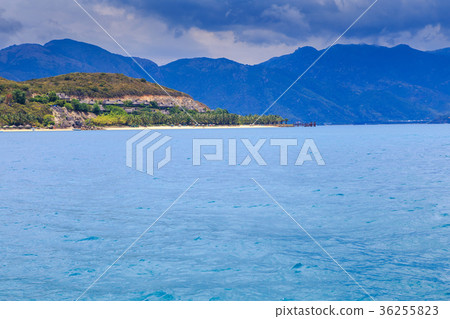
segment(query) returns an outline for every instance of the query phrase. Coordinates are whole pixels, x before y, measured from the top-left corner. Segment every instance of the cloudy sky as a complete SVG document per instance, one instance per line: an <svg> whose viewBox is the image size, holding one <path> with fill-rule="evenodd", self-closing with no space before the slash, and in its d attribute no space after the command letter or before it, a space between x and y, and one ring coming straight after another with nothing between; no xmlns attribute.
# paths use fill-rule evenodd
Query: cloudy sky
<svg viewBox="0 0 450 319"><path fill-rule="evenodd" d="M224 0L78 0L82 6L94 16L132 55L151 59L160 65L184 57L224 57L244 63L252 64L261 62L271 57L293 52L297 47L308 45L323 49L335 40L374 0L254 0L248 1ZM392 46L402 43L423 50L432 50L450 46L450 0L380 0L352 29L339 43L365 43ZM112 52L124 54L117 46L77 5L73 0L2 0L0 7L0 47L23 43L45 43L53 39L69 38L98 45Z"/></svg>

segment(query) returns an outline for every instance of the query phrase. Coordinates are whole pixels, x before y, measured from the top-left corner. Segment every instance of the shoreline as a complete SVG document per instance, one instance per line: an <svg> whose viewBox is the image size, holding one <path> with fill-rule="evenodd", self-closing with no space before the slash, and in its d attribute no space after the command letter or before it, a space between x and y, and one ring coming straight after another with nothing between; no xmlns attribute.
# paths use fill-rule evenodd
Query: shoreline
<svg viewBox="0 0 450 319"><path fill-rule="evenodd" d="M295 126L261 125L237 125L233 126L229 125L218 125L216 126L164 126L120 127L102 127L98 129L78 129L68 128L60 129L62 128L54 129L43 128L29 129L6 129L0 128L0 133L5 132L52 132L87 131L113 131L136 130L156 130L201 129L240 129L263 128L282 128L293 127ZM450 123L381 123L377 124L339 124L317 125L318 127L337 126L370 126L393 125L439 125L450 124Z"/></svg>
<svg viewBox="0 0 450 319"><path fill-rule="evenodd" d="M0 129L0 132L53 132L51 131L58 132L81 131L111 131L134 130L165 130L188 129L232 129L241 128L245 129L250 128L278 128L284 126L268 125L234 125L236 126L228 125L219 125L215 126L162 126L122 127L102 127L99 129L92 129L94 130L86 129L87 130L79 129L68 128L60 129L62 128L52 129L43 128L29 129Z"/></svg>

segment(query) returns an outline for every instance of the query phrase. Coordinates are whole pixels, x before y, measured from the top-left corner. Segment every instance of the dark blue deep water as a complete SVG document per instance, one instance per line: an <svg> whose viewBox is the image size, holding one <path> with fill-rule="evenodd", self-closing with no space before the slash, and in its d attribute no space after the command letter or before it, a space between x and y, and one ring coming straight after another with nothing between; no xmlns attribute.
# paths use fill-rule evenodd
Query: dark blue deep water
<svg viewBox="0 0 450 319"><path fill-rule="evenodd" d="M311 128L178 130L159 130L163 134L171 136L173 160L152 176L125 166L125 142L138 131L26 132L0 132L0 300L76 300L124 251L196 178L200 180L80 299L85 300L371 300L362 287L376 300L449 300L450 194L450 125L393 125L389 126L335 126ZM254 144L260 138L268 139L260 151L268 166L227 166L226 162L205 162L200 166L192 167L192 138L215 138L220 139L247 138ZM289 148L289 165L280 167L278 148L269 145L269 138L313 138L326 163L324 167L308 161L302 166L293 166L300 147ZM255 183L252 178L259 182L314 239L359 283L360 287L282 210ZM247 154L238 140L238 164Z"/></svg>

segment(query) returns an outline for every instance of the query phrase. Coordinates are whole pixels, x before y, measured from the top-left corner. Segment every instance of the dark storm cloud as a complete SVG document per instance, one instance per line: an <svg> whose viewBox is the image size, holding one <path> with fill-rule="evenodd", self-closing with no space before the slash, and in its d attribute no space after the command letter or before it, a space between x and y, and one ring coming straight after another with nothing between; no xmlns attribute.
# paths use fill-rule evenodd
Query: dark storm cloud
<svg viewBox="0 0 450 319"><path fill-rule="evenodd" d="M15 20L11 19L7 19L3 17L3 14L4 10L0 9L0 33L6 34L10 35L15 33L22 29L22 24L19 22Z"/></svg>
<svg viewBox="0 0 450 319"><path fill-rule="evenodd" d="M78 0L122 45L135 55L149 58L161 64L181 58L202 56L227 58L250 64L258 63L273 57L293 52L297 47L309 45L321 49L329 45L371 4L372 0L196 0ZM380 0L347 34L339 43L364 43L389 46L404 44L423 50L434 50L450 46L450 0ZM21 0L3 0L0 9L0 47L29 42L42 44L54 39L69 38L98 45L115 53L124 54L72 0L41 0L37 1Z"/></svg>
<svg viewBox="0 0 450 319"><path fill-rule="evenodd" d="M374 0L285 0L275 1L259 0L244 1L230 0L226 1L218 0L151 0L147 1L139 0L106 0L111 4L117 7L124 7L142 16L153 16L165 21L173 30L187 29L194 27L209 31L233 31L238 36L239 40L253 42L279 42L300 41L311 35L320 37L340 33L363 11L371 4ZM379 0L370 12L358 23L358 27L352 30L351 37L368 37L398 32L415 32L429 25L440 25L443 32L447 34L450 27L450 20L448 16L450 12L450 0Z"/></svg>

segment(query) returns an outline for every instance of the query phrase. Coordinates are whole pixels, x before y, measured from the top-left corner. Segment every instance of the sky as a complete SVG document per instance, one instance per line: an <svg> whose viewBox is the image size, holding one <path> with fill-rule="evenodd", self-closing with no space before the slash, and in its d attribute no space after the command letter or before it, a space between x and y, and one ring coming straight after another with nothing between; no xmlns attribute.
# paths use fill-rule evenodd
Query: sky
<svg viewBox="0 0 450 319"><path fill-rule="evenodd" d="M281 0L277 1L257 0L246 1L228 0L77 0L131 55L149 59L161 65L180 58L203 57L217 58L222 57L248 64L260 63L272 57L290 53L299 47L308 46L323 49L332 43L374 0ZM450 0L379 0L373 7L338 43L363 43L390 46L405 44L421 50L434 50L450 46ZM73 0L2 0L0 7L0 48L15 44L30 43L44 44L50 40L68 38L97 45L115 53L124 54L122 50L87 16Z"/></svg>

